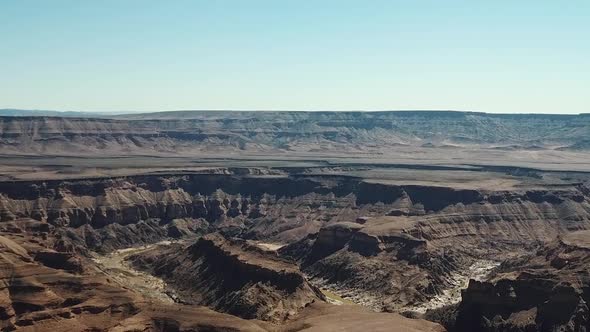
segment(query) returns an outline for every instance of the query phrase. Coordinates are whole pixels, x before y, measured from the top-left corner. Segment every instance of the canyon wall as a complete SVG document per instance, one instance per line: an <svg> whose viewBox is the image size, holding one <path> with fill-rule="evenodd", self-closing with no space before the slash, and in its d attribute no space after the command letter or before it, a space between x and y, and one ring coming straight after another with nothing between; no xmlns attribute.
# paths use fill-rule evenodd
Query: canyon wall
<svg viewBox="0 0 590 332"><path fill-rule="evenodd" d="M579 185L505 191L490 191L414 185L392 185L366 182L358 178L341 176L266 176L195 174L175 176L136 176L106 179L87 179L63 181L0 182L0 228L15 229L14 223L21 220L38 220L52 233L53 249L67 252L110 251L143 243L153 243L163 239L201 235L218 231L227 236L287 244L280 253L300 263L302 268L313 280L379 310L399 311L434 298L449 287L454 273L467 268L479 259L495 259L508 253L521 254L552 241L562 234L590 228L590 203L587 186Z"/></svg>
<svg viewBox="0 0 590 332"><path fill-rule="evenodd" d="M463 299L458 309L458 315L455 329L459 331L475 330L482 331L590 331L590 311L588 305L590 298L590 231L577 231L563 236L534 253L519 259L504 262L492 280L485 282L472 281L462 295Z"/></svg>
<svg viewBox="0 0 590 332"><path fill-rule="evenodd" d="M311 303L324 300L322 293L307 281L294 263L280 258L274 253L263 250L242 240L226 238L218 234L207 234L188 247L174 246L160 252L155 250L132 256L130 260L134 266L166 280L185 303L205 305L216 310L248 319L258 318L266 321L281 322L294 318L298 313Z"/></svg>

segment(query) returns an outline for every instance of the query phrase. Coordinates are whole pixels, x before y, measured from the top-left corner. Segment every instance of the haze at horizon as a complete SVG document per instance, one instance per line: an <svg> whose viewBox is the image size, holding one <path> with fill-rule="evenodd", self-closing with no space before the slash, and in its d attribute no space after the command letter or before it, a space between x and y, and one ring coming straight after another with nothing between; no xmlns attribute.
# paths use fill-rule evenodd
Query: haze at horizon
<svg viewBox="0 0 590 332"><path fill-rule="evenodd" d="M467 1L418 1L414 2L390 1L306 1L300 2L256 1L181 1L167 2L145 1L43 1L23 0L0 3L1 66L0 87L0 108L43 109L82 111L155 111L189 109L286 110L375 110L420 109L466 110L498 113L590 113L590 100L587 96L590 76L590 22L590 3L583 1L561 3L550 1L498 1L491 3Z"/></svg>

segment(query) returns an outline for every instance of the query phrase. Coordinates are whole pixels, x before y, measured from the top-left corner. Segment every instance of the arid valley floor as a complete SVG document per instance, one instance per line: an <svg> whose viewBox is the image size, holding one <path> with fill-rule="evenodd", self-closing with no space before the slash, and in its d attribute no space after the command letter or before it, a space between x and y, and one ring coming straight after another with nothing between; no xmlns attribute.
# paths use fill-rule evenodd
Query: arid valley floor
<svg viewBox="0 0 590 332"><path fill-rule="evenodd" d="M501 115L461 112L223 112L185 111L108 116L0 116L0 331L470 331L590 331L590 115Z"/></svg>

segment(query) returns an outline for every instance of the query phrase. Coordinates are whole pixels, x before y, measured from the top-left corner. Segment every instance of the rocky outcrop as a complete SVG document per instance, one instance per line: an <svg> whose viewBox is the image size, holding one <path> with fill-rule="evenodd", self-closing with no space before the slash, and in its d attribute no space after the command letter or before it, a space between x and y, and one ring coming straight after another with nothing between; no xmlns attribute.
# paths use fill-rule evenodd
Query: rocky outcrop
<svg viewBox="0 0 590 332"><path fill-rule="evenodd" d="M34 255L34 260L41 263L43 265L55 269L59 269L75 273L79 273L83 272L83 265L80 259L75 255L71 253L65 252L61 252L53 250L38 250Z"/></svg>
<svg viewBox="0 0 590 332"><path fill-rule="evenodd" d="M403 232L377 235L364 225L353 223L339 223L322 228L317 235L284 247L279 250L282 255L296 259L300 262L304 272L310 276L312 281L346 296L356 302L368 305L377 310L393 310L415 302L424 301L445 287L445 277L452 270L447 261L428 252L428 242Z"/></svg>
<svg viewBox="0 0 590 332"><path fill-rule="evenodd" d="M321 259L330 255L346 246L353 236L363 226L353 223L337 223L321 228L302 264L304 267L308 266ZM292 251L292 248L284 248L282 252Z"/></svg>
<svg viewBox="0 0 590 332"><path fill-rule="evenodd" d="M53 241L50 234L43 230L38 221L19 222L13 224L12 230L3 229L0 238L0 331L7 331L146 331L193 331L197 330L222 331L253 331L260 332L275 329L259 321L251 320L247 321L233 316L223 314L201 307L164 303L152 303L105 274L94 265L92 261L73 253L60 252L46 248Z"/></svg>
<svg viewBox="0 0 590 332"><path fill-rule="evenodd" d="M176 247L160 252L152 251L132 256L130 260L137 268L149 271L153 274L161 277L169 283L185 302L209 306L216 310L249 319L255 318L276 322L294 318L300 310L315 301L320 301L324 298L320 291L308 283L296 265L280 258L271 252L267 252L242 240L227 239L217 234L210 234L201 238L195 243L185 248Z"/></svg>
<svg viewBox="0 0 590 332"><path fill-rule="evenodd" d="M24 233L44 232L49 236L47 252L39 256L38 261L76 272L76 265L65 256L51 252L69 253L96 251L109 252L115 249L156 242L169 238L184 238L216 231L241 238L288 244L280 253L297 261L314 282L379 310L400 311L436 297L450 284L454 272L466 269L477 259L493 259L496 255L520 254L553 240L560 234L590 228L590 209L589 192L585 186L575 185L505 191L463 189L415 185L399 185L369 182L354 177L303 175L282 176L214 174L186 174L182 175L152 175L84 180L0 182L0 228ZM194 302L230 310L228 303L213 303L219 296L207 294L193 298ZM256 309L250 315L273 320L290 315L269 313ZM274 288L260 287L254 294L274 294ZM246 310L239 306L231 310Z"/></svg>
<svg viewBox="0 0 590 332"><path fill-rule="evenodd" d="M135 303L133 294L108 283L104 278L94 274L82 274L80 258L64 253L49 250L32 241L30 237L25 238L5 233L0 238L0 330L7 331L22 329L50 330L51 325L61 321L61 328L74 330L108 328L116 324L109 321L123 319L132 315L139 310ZM84 319L89 316L97 317L95 319Z"/></svg>
<svg viewBox="0 0 590 332"><path fill-rule="evenodd" d="M378 310L401 311L439 296L454 283L455 273L467 269L479 259L495 260L499 257L524 255L539 246L555 240L559 234L590 228L590 204L583 189L555 191L535 190L504 192L458 192L445 189L430 190L431 196L426 197L430 188L404 187L379 185L378 190L383 200L392 204L384 203L382 211L392 211L389 207L395 207L400 213L388 213L364 219L362 223L331 223L320 229L318 233L282 248L280 253L299 261L303 270L316 282L358 302L367 304ZM421 213L415 213L417 205L423 208ZM437 202L438 192L444 198Z"/></svg>
<svg viewBox="0 0 590 332"><path fill-rule="evenodd" d="M270 259L272 265L258 268L250 266L252 259L242 256L227 259L241 261L244 267L233 271L238 274L229 274L230 279L240 275L257 276L268 281L258 285L250 285L251 291L243 294L245 298L270 306L276 311L289 310L289 316L296 311L302 313L287 322L288 326L281 326L252 319L246 320L199 306L156 301L152 298L144 298L142 294L88 259L75 253L55 251L49 248L55 240L44 223L32 219L1 223L0 248L0 331L117 331L250 331L255 332L297 330L314 327L339 327L352 331L355 323L369 326L376 331L390 331L392 326L411 327L413 331L440 331L443 327L429 322L408 319L395 315L378 315L354 306L345 310L329 305L319 306L315 303L301 307L281 307L282 303L292 303L296 297L285 294L278 306L269 303L268 294L258 293L263 298L257 298L252 291L283 287L285 291L301 282L301 275L291 270L292 266L275 257ZM246 248L257 249L244 242L238 242ZM223 244L219 247L224 253L228 250ZM215 261L210 263L213 270L218 265ZM208 249L206 244L200 251ZM278 283L271 280L283 280Z"/></svg>
<svg viewBox="0 0 590 332"><path fill-rule="evenodd" d="M590 331L590 311L588 305L590 298L590 274L588 268L590 264L590 233L586 230L565 235L558 241L542 249L534 255L514 261L508 261L503 264L499 273L489 282L470 282L469 287L463 293L457 316L456 331Z"/></svg>
<svg viewBox="0 0 590 332"><path fill-rule="evenodd" d="M0 182L0 222L29 218L42 221L58 228L76 229L79 237L83 233L110 233L131 228L136 225L146 231L137 230L139 234L150 233L149 228L162 228L165 235L171 227L171 234L176 237L192 228L198 233L209 224L216 228L229 228L232 233L251 238L272 239L277 242L293 242L318 231L322 226L365 218L364 223L376 216L406 217L423 221L416 224L414 237L443 242L448 238L458 238L497 241L497 235L511 241L529 241L531 237L547 239L555 238L558 229L571 230L588 228L590 218L590 205L582 187L571 187L557 190L483 191L410 185L390 185L365 182L358 178L313 176L269 177L194 174L181 176L141 176L107 179L58 181ZM200 228L171 226L174 220L192 220L188 223ZM99 248L90 241L86 245L94 249Z"/></svg>

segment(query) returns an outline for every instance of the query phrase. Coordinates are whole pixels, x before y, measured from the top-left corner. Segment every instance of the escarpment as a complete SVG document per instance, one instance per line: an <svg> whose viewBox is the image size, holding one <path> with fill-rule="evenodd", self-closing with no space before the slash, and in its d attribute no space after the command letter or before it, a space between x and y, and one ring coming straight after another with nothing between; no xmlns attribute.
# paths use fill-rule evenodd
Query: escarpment
<svg viewBox="0 0 590 332"><path fill-rule="evenodd" d="M306 306L295 319L291 319L285 327L253 319L247 320L195 305L163 303L145 299L127 285L121 283L100 271L93 263L75 254L55 252L38 260L40 252L49 252L44 243L52 236L42 231L37 235L3 231L0 242L0 330L5 331L103 331L250 331L255 332L293 330L316 327L323 329L335 326L348 326L348 330L360 323L374 331L391 331L392 326L401 331L444 331L440 325L420 320L407 319L398 315L377 314L359 307L351 306L345 310L319 301ZM72 257L80 257L85 268L81 271L63 263L70 261ZM33 229L38 221L17 222L19 227Z"/></svg>
<svg viewBox="0 0 590 332"><path fill-rule="evenodd" d="M538 252L520 259L505 262L493 279L488 282L472 282L462 295L463 299L459 307L456 325L456 330L507 331L586 331L590 329L590 312L588 305L590 298L590 237L589 231L578 231L562 235L560 239L542 248Z"/></svg>
<svg viewBox="0 0 590 332"><path fill-rule="evenodd" d="M108 274L91 260L78 254L51 249L53 234L44 222L28 219L0 223L0 331L137 331L277 331L317 327L341 326L344 319L349 326L360 323L376 331L390 331L392 326L405 331L409 328L413 331L444 331L440 325L424 321L409 319L396 315L380 315L354 306L344 311L319 300L322 296L309 286L301 287L302 277L294 266L276 257L263 252L242 241L234 241L224 244L214 236L208 236L212 242L198 248L198 252L209 252L214 260L220 255L228 258L223 267L236 267L237 271L227 271L232 278L242 275L268 281L260 285L245 285L252 290L241 295L246 299L254 301L253 305L258 309L269 304L268 293L262 294L263 290L288 293L294 286L296 295L282 296L279 301L291 303L292 307L277 307L270 317L282 317L281 310L287 310L290 318L286 327L253 319L246 320L196 305L166 303L145 298L128 284L122 282L114 275ZM239 247L240 257L231 256ZM304 305L309 299L309 295L316 302ZM214 270L217 266L215 261L210 264ZM269 262L273 265L257 265ZM252 310L248 304L244 309ZM263 298L255 298L257 293Z"/></svg>
<svg viewBox="0 0 590 332"><path fill-rule="evenodd" d="M354 300L369 305L378 310L402 311L439 296L454 283L458 273L463 273L482 260L497 260L501 257L516 257L556 239L559 234L589 228L590 205L583 190L576 189L571 191L482 192L477 195L467 195L468 201L447 205L436 210L421 209L421 213L410 212L423 207L423 203L413 203L411 190L406 190L392 204L398 212L403 207L405 212L372 217L357 218L356 223L332 223L321 228L317 233L280 249L281 254L297 260L312 280Z"/></svg>
<svg viewBox="0 0 590 332"><path fill-rule="evenodd" d="M228 239L218 234L210 234L201 238L193 244L185 248L175 246L162 252L151 251L129 258L135 266L161 277L169 283L185 302L209 306L218 311L225 312L245 318L255 318L278 322L295 317L299 311L314 301L322 301L323 297L320 291L308 283L295 264L281 259L274 253L265 251L238 239Z"/></svg>
<svg viewBox="0 0 590 332"><path fill-rule="evenodd" d="M223 174L167 174L56 181L28 181L0 182L0 231L23 236L33 235L45 247L29 255L32 263L74 275L86 275L88 264L80 261L95 252L108 253L121 248L136 247L169 239L201 238L189 246L178 244L147 251L132 258L134 266L164 279L184 302L206 306L239 317L278 323L297 320L312 303L323 302L324 297L317 287L377 311L422 313L423 304L447 297L447 291L456 286L457 275L466 279L479 262L493 260L493 267L505 258L517 258L546 245L561 236L590 229L590 204L588 188L582 185L534 186L510 190L489 190L407 184L378 183L358 177L295 174L231 173ZM283 247L277 253L264 251L255 246L256 241ZM13 319L12 309L7 308L1 315Z"/></svg>
<svg viewBox="0 0 590 332"><path fill-rule="evenodd" d="M325 151L327 146L339 151L373 153L411 146L413 150L425 148L472 146L487 148L493 151L558 149L562 150L587 150L588 116L523 114L517 115L490 114L470 112L256 112L225 112L187 111L152 114L131 114L98 118L20 117L0 117L0 153L44 153L51 154L78 153L89 154L99 152L117 155L144 154L150 153L163 155L175 152L192 153L214 151L255 151L259 152L300 151L311 153Z"/></svg>
<svg viewBox="0 0 590 332"><path fill-rule="evenodd" d="M0 223L25 217L43 221L53 226L75 229L91 227L93 229L118 228L141 224L147 234L156 221L167 228L173 220L199 219L199 223L185 223L169 232L176 235L212 225L231 228L251 238L275 238L280 242L293 242L319 230L322 226L336 222L351 222L359 218L384 216L405 217L417 223L415 232L425 239L432 240L461 236L475 237L492 233L521 240L529 237L531 231L540 232L534 237L553 237L557 228L572 230L587 228L589 211L587 196L580 189L572 188L560 190L529 190L518 192L490 192L410 185L387 185L364 182L360 179L347 177L325 178L320 176L294 177L261 177L195 174L183 176L138 176L122 178L87 180L19 182L0 182ZM521 229L526 224L529 229Z"/></svg>
<svg viewBox="0 0 590 332"><path fill-rule="evenodd" d="M443 323L450 332L493 331L589 331L590 183L588 144L590 116L498 115L468 112L184 112L106 116L102 118L0 117L0 331L335 331L444 331L439 324L406 317L431 319Z"/></svg>

